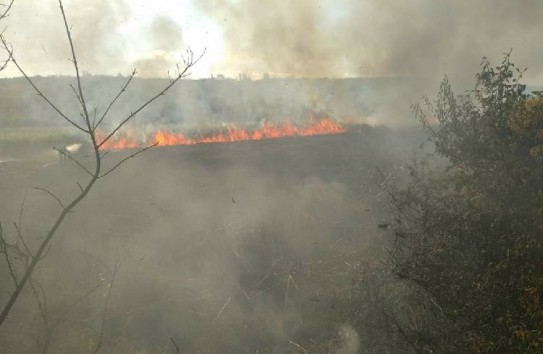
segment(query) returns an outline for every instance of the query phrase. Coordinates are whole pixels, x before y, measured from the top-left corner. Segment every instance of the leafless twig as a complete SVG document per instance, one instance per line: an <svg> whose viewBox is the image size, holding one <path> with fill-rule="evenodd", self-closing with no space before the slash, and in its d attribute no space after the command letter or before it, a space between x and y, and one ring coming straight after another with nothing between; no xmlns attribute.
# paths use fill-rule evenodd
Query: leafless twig
<svg viewBox="0 0 543 354"><path fill-rule="evenodd" d="M94 153L94 166L93 170L86 168L79 161L68 154L58 151L72 160L89 175L90 179L83 186L77 183L80 191L68 204L61 203L62 210L49 230L44 236L33 256L28 249L30 261L12 293L0 313L0 326L4 323L9 313L35 269L38 263L47 253L50 248L50 243L59 228L67 216L88 194L99 179L112 172L127 160L146 150L151 147L145 148L120 161L111 169L102 174L102 152L100 148L127 123L146 107L168 91L180 79L189 75L189 70L201 59L205 52L196 59L190 50L187 56L183 59L184 67L178 67L178 75L156 94L145 101L136 110L132 112L115 127L101 142L97 142L96 127L101 124L114 104L127 87L135 74L135 70L119 93L113 98L105 112L100 118L96 124L90 119L81 79L79 66L69 24L62 0L58 0L59 6L71 54L71 59L75 72L77 83L76 87L72 87L82 111L81 116L83 120L83 124L78 123L73 119L64 114L61 109L46 96L26 73L15 58L13 49L2 35L0 35L0 43L9 55L10 60L33 89L60 117L77 129L85 133L93 147ZM103 336L103 324L100 337L96 351L100 349ZM107 309L109 301L109 295L106 300L105 309Z"/></svg>
<svg viewBox="0 0 543 354"><path fill-rule="evenodd" d="M75 158L72 155L65 152L55 147L53 147L53 149L63 156L67 157L68 158L74 162L82 169L88 174L92 177L93 175L94 174L81 163Z"/></svg>
<svg viewBox="0 0 543 354"><path fill-rule="evenodd" d="M103 343L104 332L105 326L105 321L113 287L115 282L116 276L118 272L125 260L129 253L130 252L126 252L120 260L115 263L113 269L109 270L110 272L111 279L109 283L105 301L104 302L104 306L102 311L102 315L100 327L98 340L95 348L93 354L98 353L102 347Z"/></svg>
<svg viewBox="0 0 543 354"><path fill-rule="evenodd" d="M116 96L111 101L101 117L100 118L94 125L93 123L93 130L96 130L102 122L105 119L113 105L115 104L118 99L126 90L137 73L136 69L134 69L131 73L128 79Z"/></svg>
<svg viewBox="0 0 543 354"><path fill-rule="evenodd" d="M3 47L8 53L10 57L10 60L16 67L30 85L43 100L51 107L65 120L73 126L79 130L85 133L89 133L89 131L84 128L76 123L60 110L57 105L52 102L48 97L43 94L33 81L26 73L19 64L14 55L13 50L7 42L3 36L0 36L0 41Z"/></svg>
<svg viewBox="0 0 543 354"><path fill-rule="evenodd" d="M309 353L309 351L307 350L299 344L289 339L288 338L289 343L301 350L304 353Z"/></svg>
<svg viewBox="0 0 543 354"><path fill-rule="evenodd" d="M175 349L175 353L178 354L180 353L180 348L179 346L173 338L174 337L170 337L170 341L171 341Z"/></svg>
<svg viewBox="0 0 543 354"><path fill-rule="evenodd" d="M40 187L34 187L35 190L41 191L49 195L56 200L62 209L66 208L65 207L65 206L58 196L57 196L52 192L44 188Z"/></svg>
<svg viewBox="0 0 543 354"><path fill-rule="evenodd" d="M4 237L2 224L0 222L0 253L3 254L6 264L7 264L10 275L15 286L17 286L18 283L17 274L14 267L12 260L10 257L7 243Z"/></svg>
<svg viewBox="0 0 543 354"><path fill-rule="evenodd" d="M129 121L135 116L142 110L161 96L162 96L174 85L181 79L187 76L190 69L199 62L205 53L205 49L202 53L198 58L195 58L193 52L189 50L186 57L182 59L185 65L183 69L178 69L178 75L163 89L134 111L132 112L115 127L98 145L99 149L101 147L118 131Z"/></svg>
<svg viewBox="0 0 543 354"><path fill-rule="evenodd" d="M137 156L145 151L158 145L158 143L155 143L151 145L141 149L130 155L121 160L110 169L106 172L102 174L99 178L102 178L106 176L111 173L128 160Z"/></svg>
<svg viewBox="0 0 543 354"><path fill-rule="evenodd" d="M220 317L220 316L224 310L225 310L232 298L232 296L229 296L229 297L224 304L220 310L217 314L216 316L217 318Z"/></svg>
<svg viewBox="0 0 543 354"><path fill-rule="evenodd" d="M0 12L0 20L4 19L5 18L9 15L9 11L10 11L13 5L15 0L10 0L8 4L7 5L3 4L0 6L5 6L4 10Z"/></svg>

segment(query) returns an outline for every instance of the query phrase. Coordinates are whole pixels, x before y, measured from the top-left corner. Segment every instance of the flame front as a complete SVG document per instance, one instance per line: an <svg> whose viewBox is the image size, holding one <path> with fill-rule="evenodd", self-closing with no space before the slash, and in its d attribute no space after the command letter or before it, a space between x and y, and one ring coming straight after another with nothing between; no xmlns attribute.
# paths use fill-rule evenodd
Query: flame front
<svg viewBox="0 0 543 354"><path fill-rule="evenodd" d="M142 147L156 144L159 146L190 145L208 143L222 143L255 140L274 139L286 137L319 135L338 134L346 132L346 128L334 120L329 118L311 118L307 124L303 126L297 126L289 121L283 123L275 124L264 122L260 128L250 129L244 129L239 127L233 126L228 127L219 132L198 135L193 137L189 137L182 133L169 132L163 129L158 129L147 138L139 140L134 136L127 134L113 136L102 145L102 149L113 150ZM103 140L103 134L97 134L98 141Z"/></svg>

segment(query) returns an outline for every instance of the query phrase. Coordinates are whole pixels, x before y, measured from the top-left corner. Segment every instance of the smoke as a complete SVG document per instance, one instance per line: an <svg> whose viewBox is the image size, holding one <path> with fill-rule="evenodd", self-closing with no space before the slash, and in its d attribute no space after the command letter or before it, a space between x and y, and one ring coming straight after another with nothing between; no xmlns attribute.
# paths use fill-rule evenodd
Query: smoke
<svg viewBox="0 0 543 354"><path fill-rule="evenodd" d="M483 56L496 57L513 46L516 60L523 65L530 67L534 79L543 80L543 67L539 59L543 53L543 49L536 44L543 29L543 23L539 20L543 14L543 2L532 0L519 2L482 0L477 2L449 0L437 2L429 0L409 1L388 0L380 1L327 1L302 0L297 2L244 0L234 1L199 1L198 6L224 28L225 49L225 60L218 65L218 70L227 70L233 67L250 72L268 72L301 76L321 77L350 76L400 76L434 78L447 73L463 79L470 79Z"/></svg>
<svg viewBox="0 0 543 354"><path fill-rule="evenodd" d="M371 144L365 139L322 137L321 144L312 139L227 145L205 145L186 148L165 148L154 150L129 164L96 189L65 223L37 276L47 291L48 307L53 317L99 283L103 286L82 301L58 331L58 342L52 346L76 346L85 340L94 341L93 332L82 330L78 324L85 321L93 327L100 323L95 310L102 308L111 274L107 269L128 253L116 279L106 320L107 352L133 352L120 350L124 342L140 348L160 347L162 353L169 337L173 337L186 352L247 352L284 353L297 351L296 343L315 353L325 345L342 354L357 353L358 341L357 329L342 325L350 320L336 304L353 291L349 286L352 267L373 254L370 249L376 234L375 215L359 211L367 205L356 197L360 176L351 166L350 156L361 162L374 155L361 147ZM65 201L76 188L67 187L71 179L84 178L75 166L65 164L45 169L38 175L23 174L1 195L9 195L32 182L52 190ZM23 230L33 245L56 214L55 200L32 190L26 196ZM3 218L17 217L19 206L3 207ZM33 311L32 298L27 298L16 315ZM106 165L113 163L123 154L112 152ZM86 337L64 335L69 329ZM15 341L6 339L6 343L18 345Z"/></svg>
<svg viewBox="0 0 543 354"><path fill-rule="evenodd" d="M180 92L162 112L169 115L171 106L176 109L166 120L199 122L240 120L285 119L285 114L300 116L300 108L327 112L340 119L394 125L416 124L408 118L411 104L436 91L443 75L448 74L454 89L470 89L483 56L488 56L494 63L513 47L513 62L528 69L523 81L534 86L543 83L543 48L538 45L543 28L543 2L536 0L527 0L520 2L483 0L475 2L464 0L419 0L407 2L396 0L341 1L323 0L278 1L234 0L193 0L190 15L164 11L172 4L164 0L151 6L139 1L129 2L125 0L71 2L65 4L82 68L90 73L116 75L136 67L141 77L164 77L179 59L179 50L199 38L191 31L189 18L194 17L209 28L219 28L218 40L206 44L213 73L234 77L293 77L315 78L374 77L395 79L376 85L362 83L356 87L347 81L279 82L269 85L231 84L203 84L193 90ZM67 44L63 39L63 27L55 1L34 3L27 0L18 0L9 20L8 35L29 74L72 74Z"/></svg>
<svg viewBox="0 0 543 354"><path fill-rule="evenodd" d="M65 5L81 60L94 73L117 73L133 63L155 59L160 63L166 56L162 53L174 53L185 45L202 45L198 43L185 43L179 23L190 26L188 18L195 18L193 26L197 27L202 23L220 30L222 43L204 43L213 53L213 71L235 77L241 73L312 77L376 76L413 77L430 80L449 74L463 84L469 83L482 57L499 58L503 52L513 48L515 61L529 68L528 77L534 82L543 80L542 47L537 45L543 29L543 3L537 0L527 0L519 2L484 0L474 2L467 0L446 0L437 2L430 0L402 1L398 0L364 1L301 0L296 2L244 0L192 0L191 14L168 13L165 9L172 5L165 0L150 6L143 2L111 1L66 1ZM40 2L18 0L10 16L8 34L30 63L33 72L45 74L66 72L66 42L59 40L63 30L56 1ZM40 62L45 53L56 60L63 59L65 66ZM146 71L149 75L165 76L164 69L160 72Z"/></svg>
<svg viewBox="0 0 543 354"><path fill-rule="evenodd" d="M125 0L72 1L64 1L64 7L71 30L72 37L82 73L116 75L120 73L126 74L136 65L141 72L141 76L166 76L167 70L180 59L173 54L184 46L183 36L180 26L167 15L157 15L143 21L139 12L138 5ZM70 50L57 1L45 1L17 0L6 22L8 27L7 36L15 50L17 58L30 75L70 75L74 72L70 60ZM18 75L14 67L9 67L4 75Z"/></svg>
<svg viewBox="0 0 543 354"><path fill-rule="evenodd" d="M340 335L342 343L339 349L337 350L336 354L355 354L359 353L360 345L360 339L357 332L353 327L348 325L343 325L340 330Z"/></svg>
<svg viewBox="0 0 543 354"><path fill-rule="evenodd" d="M158 16L153 21L146 32L144 34L145 40L153 51L146 57L138 59L130 66L137 68L140 76L145 77L163 77L167 69L172 67L180 59L174 54L184 46L183 39L183 35L181 29L171 18L164 16Z"/></svg>

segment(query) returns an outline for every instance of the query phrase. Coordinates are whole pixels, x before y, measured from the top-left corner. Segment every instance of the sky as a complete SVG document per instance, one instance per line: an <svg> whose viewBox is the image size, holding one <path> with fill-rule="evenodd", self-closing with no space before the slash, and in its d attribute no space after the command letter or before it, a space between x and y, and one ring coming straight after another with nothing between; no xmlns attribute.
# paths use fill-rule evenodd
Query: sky
<svg viewBox="0 0 543 354"><path fill-rule="evenodd" d="M202 78L220 74L235 78L242 72L256 79L267 73L272 76L317 77L374 77L379 76L419 78L434 81L446 74L461 82L472 80L484 55L496 63L512 48L514 62L521 67L527 67L526 80L534 85L543 82L543 47L539 44L543 29L543 0L267 0L65 0L65 8L71 25L82 70L87 73L108 75L127 74L135 67L142 77L166 77L188 47L198 54L207 49L204 58L192 71L193 78ZM16 0L11 16L5 23L7 36L16 52L16 57L31 75L66 75L72 72L57 0ZM2 76L18 75L11 66Z"/></svg>

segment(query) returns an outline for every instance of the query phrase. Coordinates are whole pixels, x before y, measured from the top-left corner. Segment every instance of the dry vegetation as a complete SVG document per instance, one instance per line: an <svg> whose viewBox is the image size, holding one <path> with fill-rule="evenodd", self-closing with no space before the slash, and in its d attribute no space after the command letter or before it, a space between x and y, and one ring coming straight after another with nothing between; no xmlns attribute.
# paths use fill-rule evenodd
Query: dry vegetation
<svg viewBox="0 0 543 354"><path fill-rule="evenodd" d="M360 347L396 350L406 346L402 335L382 322L379 311L402 311L398 303L400 295L405 294L385 271L382 254L386 242L377 226L379 220L374 197L377 192L367 178L375 167L389 168L402 152L399 136L387 130L368 128L361 133L307 138L186 147L158 148L148 152L111 175L66 221L35 278L45 296L50 331L49 352L93 351L104 323L103 352L119 353L148 352L175 352L171 337L184 352L200 353L333 352L355 353ZM47 337L44 321L32 291L28 289L7 325L0 340L13 352L31 352L43 347ZM68 194L71 188L66 182L83 176L76 166L55 164L31 174L19 174L17 179L9 178L10 188L3 190L2 198L21 199L27 186L35 185ZM26 235L38 234L44 222L54 215L55 202L36 190L26 194L22 224ZM4 217L18 220L19 205L3 209ZM114 265L120 265L111 289Z"/></svg>

